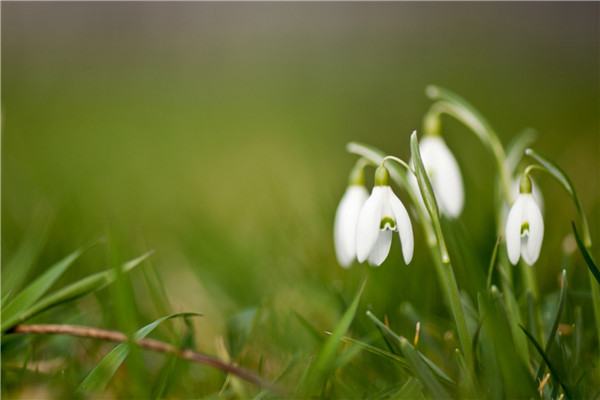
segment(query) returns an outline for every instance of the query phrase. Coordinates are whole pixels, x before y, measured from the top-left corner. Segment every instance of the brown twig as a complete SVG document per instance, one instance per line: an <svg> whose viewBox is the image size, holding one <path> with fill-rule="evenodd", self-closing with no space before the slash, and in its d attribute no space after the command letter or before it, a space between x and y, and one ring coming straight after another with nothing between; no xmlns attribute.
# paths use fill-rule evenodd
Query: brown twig
<svg viewBox="0 0 600 400"><path fill-rule="evenodd" d="M219 369L237 376L247 381L269 390L282 394L282 389L265 380L258 375L247 369L230 364L215 357L194 351L190 349L180 349L171 344L153 339L145 338L140 339L136 339L135 342L139 347L149 350L173 355L186 360L202 364ZM63 324L28 324L28 325L16 325L10 332L16 334L56 334L98 339L115 342L128 342L128 337L123 332L92 327Z"/></svg>

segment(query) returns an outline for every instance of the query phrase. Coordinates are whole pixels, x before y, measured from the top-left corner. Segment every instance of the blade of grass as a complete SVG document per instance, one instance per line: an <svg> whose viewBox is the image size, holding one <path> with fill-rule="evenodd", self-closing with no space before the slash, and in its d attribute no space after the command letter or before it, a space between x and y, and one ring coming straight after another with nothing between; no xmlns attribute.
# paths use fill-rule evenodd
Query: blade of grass
<svg viewBox="0 0 600 400"><path fill-rule="evenodd" d="M49 229L54 219L54 211L50 209L47 205L42 205L34 210L30 223L31 225L26 231L24 236L18 248L13 256L5 263L5 251L2 252L2 277L1 284L2 292L6 292L10 290L17 291L22 288L26 279L29 275L47 239Z"/></svg>
<svg viewBox="0 0 600 400"><path fill-rule="evenodd" d="M572 398L570 389L563 381L550 361L547 355L539 344L531 334L521 325L520 326L521 328L538 352L542 357L544 361L547 365L555 381L562 387L566 397L568 398Z"/></svg>
<svg viewBox="0 0 600 400"><path fill-rule="evenodd" d="M348 330L356 314L360 298L366 284L366 277L358 289L350 306L346 311L336 326L331 336L325 342L322 349L316 358L307 378L306 385L306 393L313 393L318 388L324 385L329 375L332 371L334 360L342 338Z"/></svg>
<svg viewBox="0 0 600 400"><path fill-rule="evenodd" d="M538 134L534 129L526 128L516 135L506 147L506 162L507 168L510 173L514 173L521 160L525 154L525 150L536 142Z"/></svg>
<svg viewBox="0 0 600 400"><path fill-rule="evenodd" d="M577 245L591 273L596 280L599 285L600 283L600 271L597 266L581 239L577 230L574 222L572 221L571 223Z"/></svg>
<svg viewBox="0 0 600 400"><path fill-rule="evenodd" d="M407 370L412 370L410 365L405 358L399 356L384 350L365 342L361 341L348 337L343 337L342 340L343 342L357 345L369 352L395 362L399 364L403 368Z"/></svg>
<svg viewBox="0 0 600 400"><path fill-rule="evenodd" d="M557 332L559 324L564 309L565 299L566 301L567 283L566 270L563 270L562 273L561 287L559 303L557 309L555 318L549 334L545 350L545 354L549 354ZM546 362L542 361L538 369L536 376L538 380L542 379L545 369L545 363Z"/></svg>
<svg viewBox="0 0 600 400"><path fill-rule="evenodd" d="M404 338L400 336L400 346L403 353L413 367L417 376L422 383L433 398L449 398L450 396L437 380L428 366L419 355L412 345Z"/></svg>
<svg viewBox="0 0 600 400"><path fill-rule="evenodd" d="M325 336L317 329L305 318L302 315L295 311L293 311L293 314L298 320L305 329L320 343L324 341L325 340Z"/></svg>
<svg viewBox="0 0 600 400"><path fill-rule="evenodd" d="M91 392L99 392L104 390L112 377L129 353L130 347L130 343L122 343L117 346L100 361L82 382L76 390L76 393ZM198 313L184 312L182 313L175 313L158 319L136 331L134 335L134 339L141 339L145 337L163 322L176 317L202 316Z"/></svg>
<svg viewBox="0 0 600 400"><path fill-rule="evenodd" d="M501 236L499 236L494 247L490 261L488 269L487 277L486 282L486 286L488 290L490 289L492 280L494 265L495 267L498 251L498 250L501 240Z"/></svg>
<svg viewBox="0 0 600 400"><path fill-rule="evenodd" d="M110 269L89 276L67 286L43 298L21 314L13 317L2 325L3 332L8 331L16 325L21 323L45 310L67 301L75 299L101 289L112 283L116 277L115 269ZM122 267L122 273L126 273L130 271L150 256L153 252L151 251L135 259L125 263Z"/></svg>
<svg viewBox="0 0 600 400"><path fill-rule="evenodd" d="M406 381L400 384L394 384L379 391L365 400L380 400L403 399L413 399L411 400L422 398L423 385L417 378L409 377Z"/></svg>
<svg viewBox="0 0 600 400"><path fill-rule="evenodd" d="M571 197L575 205L580 218L580 221L583 232L584 245L587 247L591 246L591 237L589 232L589 228L585 214L582 208L577 194L571 181L567 175L557 163L547 156L532 149L526 149L526 154L538 161L544 167L546 172L550 173L553 177L557 179Z"/></svg>
<svg viewBox="0 0 600 400"><path fill-rule="evenodd" d="M446 382L451 385L455 385L455 382L446 374L434 363L418 351L417 352L425 363L429 366L436 375ZM371 311L367 311L367 315L374 323L391 336L400 344L402 337L393 331L379 320Z"/></svg>
<svg viewBox="0 0 600 400"><path fill-rule="evenodd" d="M84 249L78 249L67 256L50 267L46 272L41 275L21 291L17 295L6 307L2 312L2 332L6 331L5 321L9 321L18 316L28 308L34 304L39 298L43 296L46 292L79 257L84 253Z"/></svg>

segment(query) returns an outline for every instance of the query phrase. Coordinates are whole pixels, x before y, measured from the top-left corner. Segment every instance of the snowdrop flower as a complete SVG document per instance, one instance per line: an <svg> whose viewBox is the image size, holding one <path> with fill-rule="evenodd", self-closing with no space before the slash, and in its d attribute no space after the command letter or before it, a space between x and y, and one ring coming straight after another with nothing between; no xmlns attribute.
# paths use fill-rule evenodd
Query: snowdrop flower
<svg viewBox="0 0 600 400"><path fill-rule="evenodd" d="M337 208L334 225L334 241L336 254L339 264L343 267L348 268L356 257L356 241L355 236L357 223L360 211L369 196L367 190L363 184L351 184L347 188Z"/></svg>
<svg viewBox="0 0 600 400"><path fill-rule="evenodd" d="M539 207L543 215L544 212L544 201L542 193L539 188L534 179L530 177L531 185L531 193L536 203ZM520 179L514 179L513 184L513 192L516 198L520 191Z"/></svg>
<svg viewBox="0 0 600 400"><path fill-rule="evenodd" d="M440 136L425 135L419 144L419 149L424 166L433 188L440 211L442 213L449 217L456 218L461 214L464 203L464 195L463 182L458 164L445 142ZM423 208L424 206L420 193L416 177L410 174L409 179L411 184L419 195ZM410 164L414 167L414 162L411 158Z"/></svg>
<svg viewBox="0 0 600 400"><path fill-rule="evenodd" d="M527 176L523 176L520 185L520 193L509 212L506 227L506 239L508 256L511 263L516 266L521 256L528 265L533 265L538 259L543 239L544 225L541 211L532 194L532 188L531 181Z"/></svg>
<svg viewBox="0 0 600 400"><path fill-rule="evenodd" d="M410 263L413 254L414 242L412 227L410 219L404 206L388 185L389 177L389 172L383 165L376 170L375 183L371 196L366 201L361 210L358 218L356 236L356 250L358 262L363 262L367 260L371 265L380 266L388 256L392 239L392 231L398 231L401 243L403 256L406 264Z"/></svg>

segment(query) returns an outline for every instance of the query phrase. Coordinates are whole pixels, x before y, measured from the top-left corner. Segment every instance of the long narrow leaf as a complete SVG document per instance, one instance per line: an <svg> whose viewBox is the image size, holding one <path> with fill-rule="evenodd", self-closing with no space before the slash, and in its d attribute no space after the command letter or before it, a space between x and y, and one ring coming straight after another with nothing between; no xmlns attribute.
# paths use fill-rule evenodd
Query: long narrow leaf
<svg viewBox="0 0 600 400"><path fill-rule="evenodd" d="M496 263L498 249L501 241L501 236L499 236L494 247L490 261L487 277L486 284L486 288L489 290L491 286L492 277L493 273L493 269Z"/></svg>
<svg viewBox="0 0 600 400"><path fill-rule="evenodd" d="M438 206L435 197L431 183L427 175L420 153L416 130L411 135L410 141L411 153L414 162L414 166L420 192L432 222L437 241L441 255L442 262L447 264L450 260L444 238L442 234L441 225Z"/></svg>
<svg viewBox="0 0 600 400"><path fill-rule="evenodd" d="M91 275L67 286L43 298L21 314L12 317L2 323L2 332L9 330L18 324L23 322L39 313L66 301L72 300L98 290L102 289L114 281L116 277L116 270L112 268L111 269ZM143 255L135 259L125 263L121 268L122 273L127 273L138 265L152 254L152 250Z"/></svg>
<svg viewBox="0 0 600 400"><path fill-rule="evenodd" d="M130 350L130 343L121 343L116 347L102 359L78 387L77 392L91 391L96 392L102 391L106 386L116 371L128 355ZM203 314L195 313L185 312L172 314L158 319L135 332L134 339L141 339L145 337L163 322L169 319L177 317L182 317L199 316Z"/></svg>
<svg viewBox="0 0 600 400"><path fill-rule="evenodd" d="M564 188L572 198L578 212L583 232L583 240L586 247L591 246L591 239L587 220L580 203L578 196L570 179L569 178L559 165L547 156L532 149L527 149L526 154L530 156L542 164L549 173L561 183Z"/></svg>
<svg viewBox="0 0 600 400"><path fill-rule="evenodd" d="M584 245L579 235L575 225L572 220L572 226L576 242L579 249L589 269L594 276L598 283L600 284L600 271L589 253L587 249Z"/></svg>
<svg viewBox="0 0 600 400"><path fill-rule="evenodd" d="M451 385L455 385L455 382L446 374L434 363L417 350L416 352L421 358L431 369L436 375L447 383ZM367 310L367 316L379 327L384 331L393 337L399 344L403 338L397 334L384 324L371 312Z"/></svg>
<svg viewBox="0 0 600 400"><path fill-rule="evenodd" d="M369 352L395 362L399 364L405 369L410 370L411 366L410 365L405 358L399 356L392 353L379 348L370 344L348 337L343 337L342 340L343 342L357 345Z"/></svg>
<svg viewBox="0 0 600 400"><path fill-rule="evenodd" d="M335 357L342 338L346 333L355 317L361 295L366 284L366 277L357 292L351 304L342 317L336 326L332 334L325 342L322 349L316 358L307 378L306 386L309 393L315 389L320 385L324 384L333 367Z"/></svg>
<svg viewBox="0 0 600 400"><path fill-rule="evenodd" d="M563 311L566 298L567 286L566 270L563 270L562 274L560 298L555 317L554 322L550 331L546 346L545 353L549 354L557 332L559 324ZM545 363L541 362L536 375L538 380L541 380L544 372L545 367Z"/></svg>
<svg viewBox="0 0 600 400"><path fill-rule="evenodd" d="M572 398L570 389L564 383L561 378L558 374L555 368L554 368L547 355L539 344L531 334L521 325L520 326L521 328L538 352L542 357L544 361L547 365L552 375L557 383L562 387L566 397L568 398Z"/></svg>
<svg viewBox="0 0 600 400"><path fill-rule="evenodd" d="M2 311L2 331L5 331L4 321L9 320L17 316L35 303L38 299L42 297L46 292L62 275L83 253L84 249L78 249L53 265L45 272L23 289Z"/></svg>
<svg viewBox="0 0 600 400"><path fill-rule="evenodd" d="M401 337L400 340L400 345L403 353L412 365L418 378L424 385L427 390L433 398L449 398L450 396L437 380L427 365L414 348L405 338Z"/></svg>
<svg viewBox="0 0 600 400"><path fill-rule="evenodd" d="M513 174L524 155L527 148L534 144L539 134L533 129L527 128L516 135L506 147L506 162L507 168L511 174Z"/></svg>

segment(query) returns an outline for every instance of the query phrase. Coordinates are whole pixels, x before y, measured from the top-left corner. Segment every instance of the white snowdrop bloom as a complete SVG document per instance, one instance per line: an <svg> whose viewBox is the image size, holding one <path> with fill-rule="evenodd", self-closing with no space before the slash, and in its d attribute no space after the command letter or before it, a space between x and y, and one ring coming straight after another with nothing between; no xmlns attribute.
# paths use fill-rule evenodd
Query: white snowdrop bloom
<svg viewBox="0 0 600 400"><path fill-rule="evenodd" d="M532 189L531 193L536 203L539 207L543 215L544 212L544 201L542 193L539 188L536 182L533 178L529 178L531 182L531 189ZM513 182L513 191L515 199L519 193L519 186L520 180L516 178Z"/></svg>
<svg viewBox="0 0 600 400"><path fill-rule="evenodd" d="M392 238L392 231L398 231L404 259L407 265L412 259L414 247L414 241L411 221L403 204L387 184L389 173L385 167L378 167L376 174L376 182L371 194L361 209L358 219L356 235L356 253L359 263L367 260L371 265L380 266L389 254Z"/></svg>
<svg viewBox="0 0 600 400"><path fill-rule="evenodd" d="M434 136L428 135L423 137L419 144L419 149L424 166L432 185L435 196L441 213L449 217L456 218L461 214L464 204L464 191L461 173L457 162L444 140L439 136ZM418 194L423 207L424 207L416 177L410 174L409 179L411 184ZM414 160L411 159L410 164L414 167Z"/></svg>
<svg viewBox="0 0 600 400"><path fill-rule="evenodd" d="M356 184L348 186L337 208L334 225L334 241L337 259L341 266L348 268L356 257L356 241L355 236L358 217L361 209L369 196L367 189L362 185Z"/></svg>
<svg viewBox="0 0 600 400"><path fill-rule="evenodd" d="M508 256L511 263L516 266L521 256L527 264L532 265L536 262L539 256L542 244L544 231L544 225L542 215L539 207L531 193L531 182L528 177L523 177L521 183L521 191L509 212L506 227L506 239Z"/></svg>

